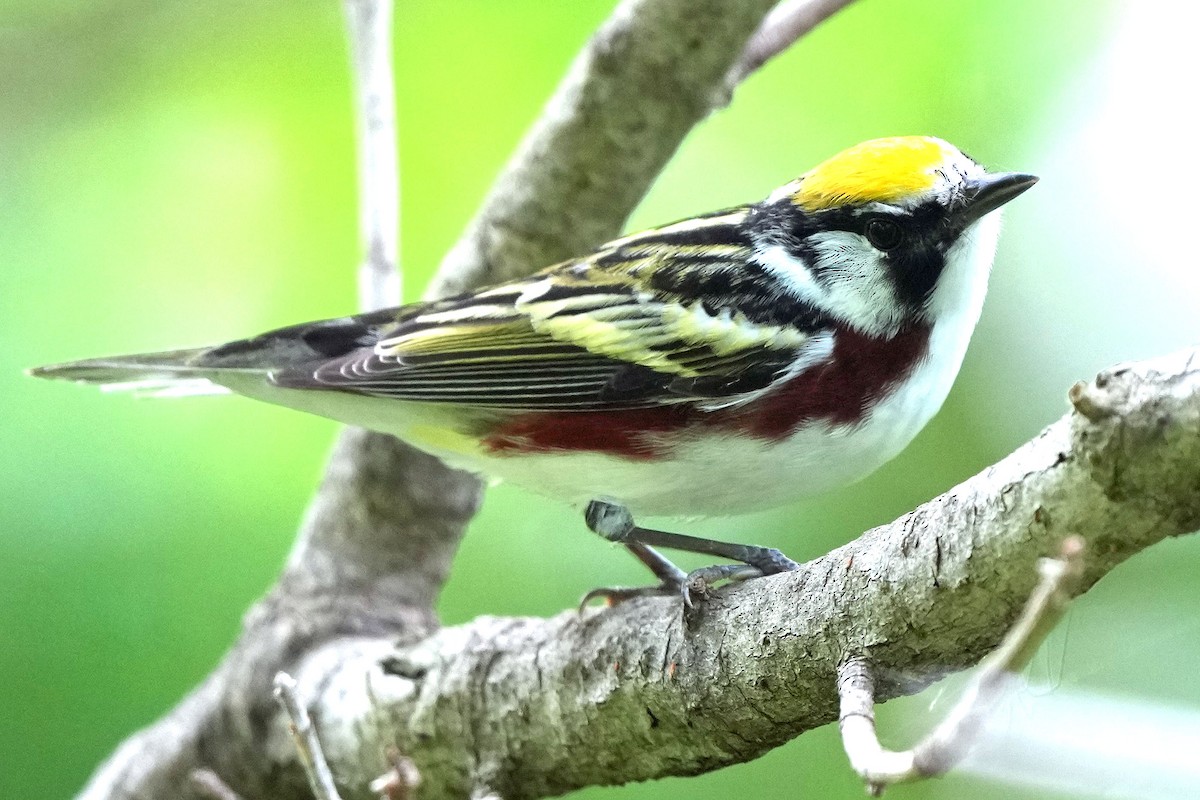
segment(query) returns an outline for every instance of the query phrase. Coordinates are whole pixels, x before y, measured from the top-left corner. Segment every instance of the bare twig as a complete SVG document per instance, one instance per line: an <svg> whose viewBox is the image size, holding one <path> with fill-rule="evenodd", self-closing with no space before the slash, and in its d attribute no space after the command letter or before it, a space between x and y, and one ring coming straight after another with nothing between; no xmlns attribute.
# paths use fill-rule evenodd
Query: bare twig
<svg viewBox="0 0 1200 800"><path fill-rule="evenodd" d="M960 761L973 744L982 725L1008 685L1026 665L1065 610L1082 575L1083 538L1074 535L1064 541L1057 559L1042 559L1039 565L1040 581L1020 616L996 650L984 660L956 705L927 737L910 750L900 752L883 749L876 734L874 715L875 693L871 664L865 657L856 655L846 659L838 668L839 720L844 747L854 771L861 776L872 796L879 796L887 785L943 774Z"/></svg>
<svg viewBox="0 0 1200 800"><path fill-rule="evenodd" d="M398 268L398 237L399 187L396 120L391 46L392 0L344 0L353 68L358 136L359 210L363 257L358 276L360 309L369 311L397 304L402 296L402 276Z"/></svg>
<svg viewBox="0 0 1200 800"><path fill-rule="evenodd" d="M301 703L297 694L297 684L294 678L286 672L278 672L274 681L274 695L290 720L290 732L316 800L341 800L316 731L305 705Z"/></svg>
<svg viewBox="0 0 1200 800"><path fill-rule="evenodd" d="M202 796L216 800L241 800L240 796L235 792L214 772L210 769L204 768L194 769L190 776L193 786Z"/></svg>
<svg viewBox="0 0 1200 800"><path fill-rule="evenodd" d="M781 53L821 23L854 0L782 0L767 16L747 44L740 58L733 64L713 99L713 108L720 108L728 105L736 88L751 74L759 69L768 61Z"/></svg>

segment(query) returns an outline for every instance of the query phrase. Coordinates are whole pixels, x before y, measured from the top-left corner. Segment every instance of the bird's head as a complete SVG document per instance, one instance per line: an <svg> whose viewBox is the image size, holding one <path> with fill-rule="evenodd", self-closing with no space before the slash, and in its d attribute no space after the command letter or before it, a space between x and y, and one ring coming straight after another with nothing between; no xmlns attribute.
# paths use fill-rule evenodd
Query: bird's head
<svg viewBox="0 0 1200 800"><path fill-rule="evenodd" d="M781 279L785 290L809 301L838 320L868 334L888 336L912 322L934 325L943 318L974 314L972 327L981 306L998 233L998 215L993 212L1037 182L1034 176L1018 173L991 173L949 143L933 137L909 136L870 140L839 153L778 190L756 208L749 221L758 260Z"/></svg>

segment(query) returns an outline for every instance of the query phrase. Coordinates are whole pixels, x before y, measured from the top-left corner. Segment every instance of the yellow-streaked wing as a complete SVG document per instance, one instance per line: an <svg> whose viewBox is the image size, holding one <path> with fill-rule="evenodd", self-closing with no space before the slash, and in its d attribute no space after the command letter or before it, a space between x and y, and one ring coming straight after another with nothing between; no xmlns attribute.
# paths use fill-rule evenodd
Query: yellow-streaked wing
<svg viewBox="0 0 1200 800"><path fill-rule="evenodd" d="M815 331L776 321L750 318L726 294L746 278L748 247L735 226L740 210L712 216L710 224L692 220L618 240L588 257L558 265L525 279L414 309L404 309L397 324L381 332L373 347L362 347L315 365L309 374L290 372L274 377L279 384L304 388L332 388L409 400L535 410L618 409L691 401L730 403L760 391L801 362ZM702 286L707 279L714 289L707 294L680 290L681 282Z"/></svg>

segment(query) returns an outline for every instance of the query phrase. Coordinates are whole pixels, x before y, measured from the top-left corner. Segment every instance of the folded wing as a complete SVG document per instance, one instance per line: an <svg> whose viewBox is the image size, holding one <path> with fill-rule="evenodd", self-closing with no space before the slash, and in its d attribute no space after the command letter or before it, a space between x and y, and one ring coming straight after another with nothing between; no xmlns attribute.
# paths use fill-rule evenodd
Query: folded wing
<svg viewBox="0 0 1200 800"><path fill-rule="evenodd" d="M334 389L407 400L529 410L618 410L676 403L737 404L826 355L831 341L821 321L811 316L784 321L762 313L749 316L740 307L736 288L745 283L746 255L738 241L718 247L671 244L669 231L655 238L655 231L618 242L588 258L559 265L520 281L404 311L404 317L380 333L377 341L304 368L274 372L271 380L286 387ZM761 282L756 282L755 307L762 307Z"/></svg>

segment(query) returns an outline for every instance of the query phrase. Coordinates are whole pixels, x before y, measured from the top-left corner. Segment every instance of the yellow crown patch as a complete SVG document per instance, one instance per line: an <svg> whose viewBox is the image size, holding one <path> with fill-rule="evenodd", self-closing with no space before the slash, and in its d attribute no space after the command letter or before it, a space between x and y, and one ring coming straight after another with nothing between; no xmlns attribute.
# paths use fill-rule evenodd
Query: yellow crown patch
<svg viewBox="0 0 1200 800"><path fill-rule="evenodd" d="M793 196L793 203L807 211L815 211L842 205L895 201L931 188L936 180L935 170L959 155L951 145L937 138L922 136L907 136L875 139L851 147L830 158L802 176L799 188Z"/></svg>

